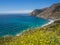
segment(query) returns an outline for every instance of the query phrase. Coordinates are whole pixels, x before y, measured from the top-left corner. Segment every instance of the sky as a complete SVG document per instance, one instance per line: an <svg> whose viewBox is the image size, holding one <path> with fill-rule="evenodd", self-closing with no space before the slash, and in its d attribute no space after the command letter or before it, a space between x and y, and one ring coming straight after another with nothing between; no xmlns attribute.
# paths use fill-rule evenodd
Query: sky
<svg viewBox="0 0 60 45"><path fill-rule="evenodd" d="M39 9L43 8L48 7L55 3L59 3L60 1L60 0L0 0L0 13L23 13L24 12L25 13L30 12L35 9Z"/></svg>

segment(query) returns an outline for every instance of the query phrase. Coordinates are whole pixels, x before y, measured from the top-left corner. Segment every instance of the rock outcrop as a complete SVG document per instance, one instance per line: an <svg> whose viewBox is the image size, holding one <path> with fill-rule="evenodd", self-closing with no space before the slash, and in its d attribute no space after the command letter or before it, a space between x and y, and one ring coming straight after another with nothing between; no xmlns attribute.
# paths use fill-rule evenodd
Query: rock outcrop
<svg viewBox="0 0 60 45"><path fill-rule="evenodd" d="M37 11L33 12L35 11L32 12L33 16L35 16L47 19L51 19L55 20L56 19L60 19L60 3L55 3L57 4L54 4L51 6L47 8L43 9L42 10L44 11L40 11L38 14L38 11ZM40 10L41 10L41 9L40 8ZM36 12L37 12L37 13L36 14ZM33 15L33 13L34 13L34 14Z"/></svg>
<svg viewBox="0 0 60 45"><path fill-rule="evenodd" d="M39 14L48 8L43 8L45 9L36 9L31 12L30 15L35 16Z"/></svg>

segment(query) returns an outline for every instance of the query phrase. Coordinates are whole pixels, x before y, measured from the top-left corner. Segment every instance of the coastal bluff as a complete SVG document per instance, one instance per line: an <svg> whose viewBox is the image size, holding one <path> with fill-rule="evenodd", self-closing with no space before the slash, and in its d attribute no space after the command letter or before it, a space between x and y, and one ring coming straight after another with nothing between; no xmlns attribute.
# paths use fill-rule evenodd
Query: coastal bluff
<svg viewBox="0 0 60 45"><path fill-rule="evenodd" d="M51 5L51 6L46 8L33 10L30 14L32 16L40 17L46 19L54 19L52 20L60 19L60 3L58 3Z"/></svg>

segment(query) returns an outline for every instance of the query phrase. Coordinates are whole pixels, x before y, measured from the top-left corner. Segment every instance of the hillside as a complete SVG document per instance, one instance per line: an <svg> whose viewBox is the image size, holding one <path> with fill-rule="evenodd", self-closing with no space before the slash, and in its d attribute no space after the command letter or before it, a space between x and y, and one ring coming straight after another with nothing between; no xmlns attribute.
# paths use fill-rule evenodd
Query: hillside
<svg viewBox="0 0 60 45"><path fill-rule="evenodd" d="M54 23L50 24L46 26L35 29L29 29L24 32L19 36L10 36L4 37L0 37L0 45L60 45L60 3L56 3L58 4L53 4L53 5L47 8L42 9L38 9L34 10L31 14L30 12L31 16L35 16L47 19L51 19L55 20Z"/></svg>
<svg viewBox="0 0 60 45"><path fill-rule="evenodd" d="M49 7L44 10L44 9L42 9L43 11L39 13L37 13L38 11L33 11L33 12L31 12L32 14L31 15L33 14L34 15L38 17L45 18L45 19L52 19L55 20L55 19L60 19L60 3L53 4L52 6ZM35 14L33 14L34 12ZM41 9L40 9L41 10ZM37 13L37 14L36 14Z"/></svg>
<svg viewBox="0 0 60 45"><path fill-rule="evenodd" d="M53 23L49 25L42 28L34 29L30 29L27 31L26 31L19 36L12 37L8 37L0 38L0 45L60 45L60 20L58 20Z"/></svg>
<svg viewBox="0 0 60 45"><path fill-rule="evenodd" d="M30 13L31 16L35 16L39 14L48 8L43 8L45 9L38 9L32 10L34 11Z"/></svg>

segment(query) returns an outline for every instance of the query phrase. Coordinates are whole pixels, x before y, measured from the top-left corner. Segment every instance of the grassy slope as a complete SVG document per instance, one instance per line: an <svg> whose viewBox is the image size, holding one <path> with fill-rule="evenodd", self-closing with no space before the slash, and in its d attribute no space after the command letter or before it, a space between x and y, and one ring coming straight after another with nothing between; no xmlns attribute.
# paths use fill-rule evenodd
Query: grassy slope
<svg viewBox="0 0 60 45"><path fill-rule="evenodd" d="M60 45L60 22L57 22L53 24L52 25L41 28L40 28L33 30L34 29L27 31L19 36L15 37L10 37L0 38L0 45Z"/></svg>

